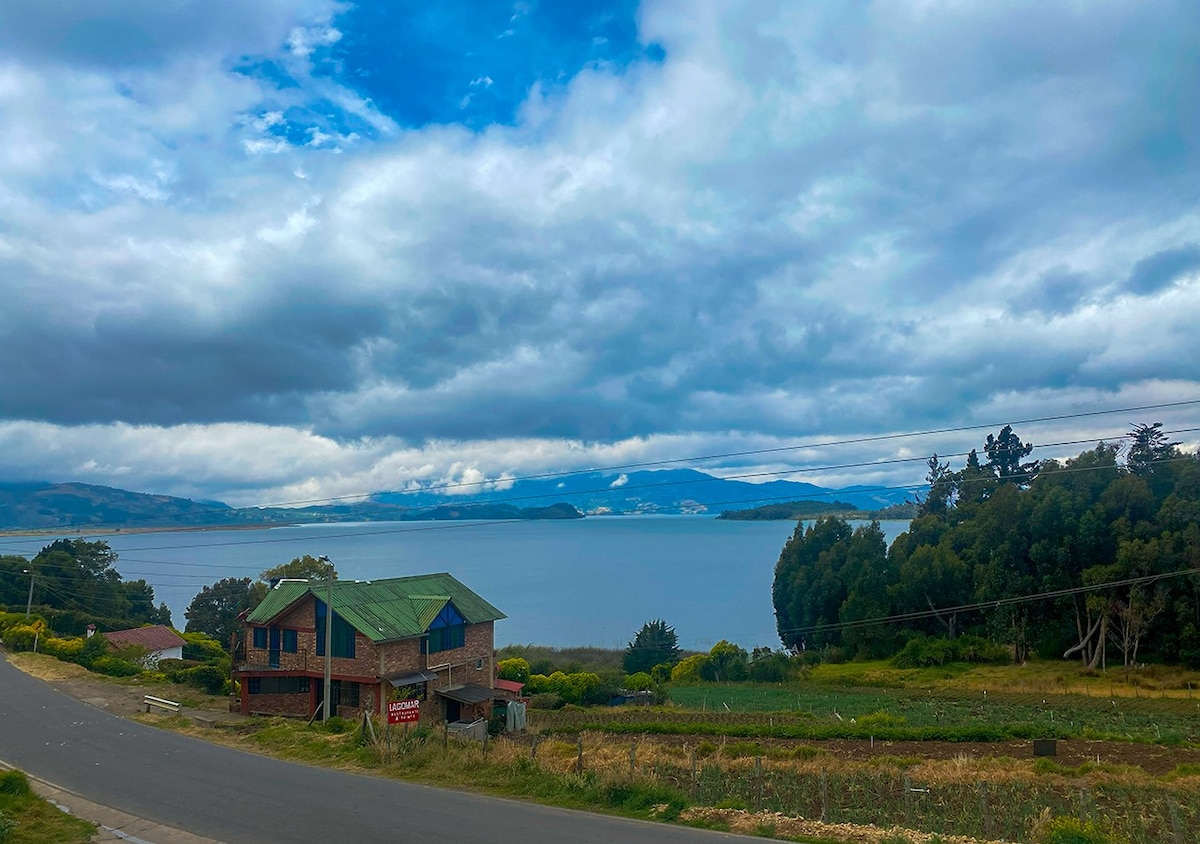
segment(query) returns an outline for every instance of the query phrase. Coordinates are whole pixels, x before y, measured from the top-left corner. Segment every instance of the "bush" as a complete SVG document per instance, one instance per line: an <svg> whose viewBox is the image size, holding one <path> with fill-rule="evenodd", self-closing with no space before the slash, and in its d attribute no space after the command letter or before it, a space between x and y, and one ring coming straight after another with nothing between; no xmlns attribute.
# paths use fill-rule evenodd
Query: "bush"
<svg viewBox="0 0 1200 844"><path fill-rule="evenodd" d="M35 628L27 624L21 623L4 629L4 642L12 651L31 651L39 634Z"/></svg>
<svg viewBox="0 0 1200 844"><path fill-rule="evenodd" d="M13 797L23 797L31 794L31 788L25 774L19 770L0 771L0 794Z"/></svg>
<svg viewBox="0 0 1200 844"><path fill-rule="evenodd" d="M93 660L88 669L94 672L116 677L126 677L138 675L142 672L142 667L110 655L104 655Z"/></svg>
<svg viewBox="0 0 1200 844"><path fill-rule="evenodd" d="M942 666L952 662L988 663L1009 662L1009 651L1004 647L977 636L963 636L953 640L915 636L907 642L902 650L891 660L895 666L903 668L920 668Z"/></svg>
<svg viewBox="0 0 1200 844"><path fill-rule="evenodd" d="M82 637L63 638L47 637L39 647L43 653L54 656L63 661L77 663L83 650L84 641Z"/></svg>
<svg viewBox="0 0 1200 844"><path fill-rule="evenodd" d="M523 683L527 683L531 675L531 670L529 662L523 658L516 657L502 660L497 663L497 678Z"/></svg>
<svg viewBox="0 0 1200 844"><path fill-rule="evenodd" d="M207 634L196 632L185 632L178 634L184 639L183 656L185 660L206 661L219 661L223 659L227 659L229 655L222 644Z"/></svg>
<svg viewBox="0 0 1200 844"><path fill-rule="evenodd" d="M534 709L555 710L563 707L564 702L559 695L552 693L539 693L531 696L529 700L529 708Z"/></svg>
<svg viewBox="0 0 1200 844"><path fill-rule="evenodd" d="M0 811L0 842L7 841L11 833L17 825L17 821Z"/></svg>
<svg viewBox="0 0 1200 844"><path fill-rule="evenodd" d="M651 675L645 672L639 672L625 676L622 684L625 689L633 691L643 691L652 689L655 683Z"/></svg>
<svg viewBox="0 0 1200 844"><path fill-rule="evenodd" d="M171 679L175 682L181 682L210 694L216 695L224 693L226 687L227 673L218 666L209 664L205 664L174 672Z"/></svg>
<svg viewBox="0 0 1200 844"><path fill-rule="evenodd" d="M684 658L671 671L671 681L676 683L699 682L703 681L702 672L709 661L709 656L705 654L698 654Z"/></svg>

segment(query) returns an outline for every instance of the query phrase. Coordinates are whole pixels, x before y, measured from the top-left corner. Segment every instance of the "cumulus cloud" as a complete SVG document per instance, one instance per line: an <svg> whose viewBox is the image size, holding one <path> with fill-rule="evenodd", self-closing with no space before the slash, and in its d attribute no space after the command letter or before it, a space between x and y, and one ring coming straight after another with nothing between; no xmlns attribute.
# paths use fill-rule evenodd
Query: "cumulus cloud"
<svg viewBox="0 0 1200 844"><path fill-rule="evenodd" d="M1160 395L1196 396L1198 220L1190 187L1198 181L1200 86L1173 71L1195 61L1200 25L1184 4L970 4L724 6L650 0L638 13L639 39L662 45L663 60L589 65L560 87L533 86L512 125L409 127L379 109L328 56L351 41L336 3L110 3L103 21L66 0L0 9L0 268L0 333L10 358L0 372L2 418L79 443L73 463L47 459L40 470L168 484L167 474L120 450L149 431L148 454L237 434L238 448L253 448L257 431L293 444L283 463L318 455L302 481L248 463L238 478L189 465L200 487L241 499L392 487L372 467L397 453L428 469L392 481L424 481L571 462L567 443L710 442L920 429L986 415L1000 420L1031 402L1044 411ZM502 460L456 460L452 452L500 442L525 444ZM468 95L494 90L492 74L469 76ZM344 474L320 457L330 455L371 465Z"/></svg>

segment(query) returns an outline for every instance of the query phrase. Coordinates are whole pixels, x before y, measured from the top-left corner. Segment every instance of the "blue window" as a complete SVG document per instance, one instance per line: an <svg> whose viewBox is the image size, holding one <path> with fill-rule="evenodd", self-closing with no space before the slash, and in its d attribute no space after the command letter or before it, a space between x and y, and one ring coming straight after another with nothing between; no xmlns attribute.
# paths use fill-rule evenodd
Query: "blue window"
<svg viewBox="0 0 1200 844"><path fill-rule="evenodd" d="M465 643L465 620L451 602L447 602L438 615L430 625L426 636L421 641L421 652L428 654L464 647Z"/></svg>
<svg viewBox="0 0 1200 844"><path fill-rule="evenodd" d="M266 650L268 641L268 632L266 627L253 627L253 647Z"/></svg>
<svg viewBox="0 0 1200 844"><path fill-rule="evenodd" d="M355 655L355 628L334 611L331 635L332 657L353 659ZM326 605L319 599L315 599L316 652L318 656L324 656Z"/></svg>
<svg viewBox="0 0 1200 844"><path fill-rule="evenodd" d="M297 631L293 629L284 629L282 632L282 651L290 653L296 653L298 649Z"/></svg>

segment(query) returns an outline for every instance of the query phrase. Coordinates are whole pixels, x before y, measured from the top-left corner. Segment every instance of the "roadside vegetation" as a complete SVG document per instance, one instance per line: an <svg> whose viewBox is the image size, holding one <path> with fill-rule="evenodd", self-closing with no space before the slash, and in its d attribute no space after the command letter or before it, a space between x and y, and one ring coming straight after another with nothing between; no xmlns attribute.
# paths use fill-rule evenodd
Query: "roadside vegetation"
<svg viewBox="0 0 1200 844"><path fill-rule="evenodd" d="M34 794L27 778L22 771L0 769L0 844L44 844L49 841L58 844L86 844L98 830L95 825L63 812L47 801Z"/></svg>

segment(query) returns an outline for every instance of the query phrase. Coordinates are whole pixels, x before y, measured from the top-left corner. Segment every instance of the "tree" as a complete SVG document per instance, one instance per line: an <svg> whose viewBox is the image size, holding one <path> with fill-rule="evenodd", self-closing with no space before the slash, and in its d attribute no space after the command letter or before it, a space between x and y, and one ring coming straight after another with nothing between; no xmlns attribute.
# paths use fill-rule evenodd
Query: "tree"
<svg viewBox="0 0 1200 844"><path fill-rule="evenodd" d="M703 679L715 682L737 682L747 679L747 653L741 647L726 640L721 640L713 646L710 652L708 661L701 667L701 675Z"/></svg>
<svg viewBox="0 0 1200 844"><path fill-rule="evenodd" d="M954 473L950 472L948 463L941 463L936 452L927 460L928 472L926 480L930 489L923 499L919 501L919 509L918 514L922 516L944 514L949 505L954 492Z"/></svg>
<svg viewBox="0 0 1200 844"><path fill-rule="evenodd" d="M283 579L308 580L324 580L330 577L337 578L337 572L332 562L327 557L315 558L309 555L293 558L290 562L272 567L265 570L260 574L260 578L267 583Z"/></svg>
<svg viewBox="0 0 1200 844"><path fill-rule="evenodd" d="M640 672L649 672L658 664L676 662L679 657L678 638L673 628L668 626L663 618L646 622L629 645L623 658L623 669L626 674L634 674Z"/></svg>
<svg viewBox="0 0 1200 844"><path fill-rule="evenodd" d="M1158 422L1151 424L1136 424L1129 433L1130 441L1126 457L1126 468L1135 475L1146 476L1155 474L1156 462L1178 456L1178 442L1170 442L1166 434L1162 432L1162 422Z"/></svg>
<svg viewBox="0 0 1200 844"><path fill-rule="evenodd" d="M80 538L57 540L44 548L31 560L30 567L35 573L40 603L58 609L79 610L114 619L128 619L130 614L130 603L122 588L121 577L114 567L118 555L103 541L90 542Z"/></svg>
<svg viewBox="0 0 1200 844"><path fill-rule="evenodd" d="M152 624L168 626L172 626L172 619L170 610L165 603L161 603L156 607L153 587L143 579L133 581L125 581L120 584L121 589L130 606L129 613L130 620L138 624Z"/></svg>
<svg viewBox="0 0 1200 844"><path fill-rule="evenodd" d="M253 582L251 578L226 578L202 589L193 599L184 614L187 619L186 632L205 633L229 648L232 633L240 631L241 625L238 616L243 612L254 608L266 595L266 584Z"/></svg>
<svg viewBox="0 0 1200 844"><path fill-rule="evenodd" d="M1014 483L1026 487L1039 470L1039 461L1021 463L1022 459L1030 455L1034 447L1032 443L1023 443L1013 431L1011 425L1004 425L998 436L988 435L984 447L988 460L986 467L1003 483Z"/></svg>

